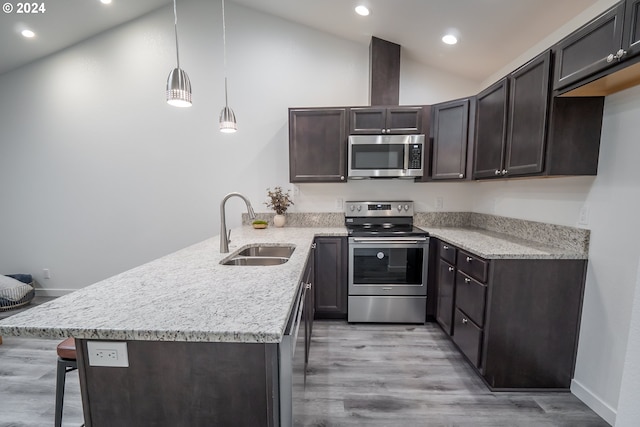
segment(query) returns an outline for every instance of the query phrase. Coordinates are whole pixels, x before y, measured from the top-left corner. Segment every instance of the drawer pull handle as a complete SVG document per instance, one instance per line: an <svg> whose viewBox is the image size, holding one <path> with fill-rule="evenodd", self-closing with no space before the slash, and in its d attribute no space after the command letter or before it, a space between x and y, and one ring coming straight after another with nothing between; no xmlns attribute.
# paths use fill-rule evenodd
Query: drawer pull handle
<svg viewBox="0 0 640 427"><path fill-rule="evenodd" d="M393 288L391 287L383 287L382 290L389 291L393 290Z"/></svg>
<svg viewBox="0 0 640 427"><path fill-rule="evenodd" d="M468 319L464 318L463 317L462 322L463 324L467 324L468 323Z"/></svg>
<svg viewBox="0 0 640 427"><path fill-rule="evenodd" d="M472 281L468 278L466 278L465 277L464 282L468 284L469 283Z"/></svg>
<svg viewBox="0 0 640 427"><path fill-rule="evenodd" d="M449 250L449 247L446 245L444 245L443 248L445 250Z"/></svg>
<svg viewBox="0 0 640 427"><path fill-rule="evenodd" d="M473 258L471 257L466 257L466 261L468 262L472 262Z"/></svg>
<svg viewBox="0 0 640 427"><path fill-rule="evenodd" d="M454 267L450 267L452 266L448 267L448 271L450 272L453 272L454 271Z"/></svg>

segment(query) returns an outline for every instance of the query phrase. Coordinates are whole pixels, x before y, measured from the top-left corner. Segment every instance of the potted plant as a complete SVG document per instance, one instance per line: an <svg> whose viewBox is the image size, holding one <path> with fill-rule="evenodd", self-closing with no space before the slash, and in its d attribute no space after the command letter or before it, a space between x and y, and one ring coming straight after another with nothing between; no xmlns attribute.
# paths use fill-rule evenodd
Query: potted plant
<svg viewBox="0 0 640 427"><path fill-rule="evenodd" d="M285 218L284 216L289 206L294 204L290 197L290 189L283 193L282 187L276 186L273 191L269 187L267 190L269 200L265 203L267 207L272 209L277 213L274 217L274 225L277 227L283 227L285 223Z"/></svg>

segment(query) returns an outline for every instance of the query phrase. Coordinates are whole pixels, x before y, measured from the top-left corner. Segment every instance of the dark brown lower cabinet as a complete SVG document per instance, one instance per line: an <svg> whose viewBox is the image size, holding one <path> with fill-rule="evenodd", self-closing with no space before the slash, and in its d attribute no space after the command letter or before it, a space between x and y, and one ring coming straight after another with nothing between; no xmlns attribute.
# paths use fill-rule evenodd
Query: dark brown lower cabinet
<svg viewBox="0 0 640 427"><path fill-rule="evenodd" d="M454 305L455 283L455 279L456 275L454 267L443 259L438 259L437 299L438 301L436 313L436 319L446 333L450 335L452 334L452 322Z"/></svg>
<svg viewBox="0 0 640 427"><path fill-rule="evenodd" d="M574 370L587 261L583 260L548 259L498 259L486 260L458 249L455 273L455 289L452 340L473 366L492 390L553 389L569 389ZM442 278L451 273L446 262L440 260L440 287L444 283ZM447 313L452 304L439 294L438 302L447 304L443 312L439 306L438 313Z"/></svg>
<svg viewBox="0 0 640 427"><path fill-rule="evenodd" d="M347 271L347 258L348 254L346 237L316 237L315 242L315 279L314 283L315 291L315 318L347 319L348 280Z"/></svg>
<svg viewBox="0 0 640 427"><path fill-rule="evenodd" d="M87 427L117 426L122 427L161 426L278 426L278 344L132 341L127 341L129 368L88 366L87 340L76 339L85 423Z"/></svg>

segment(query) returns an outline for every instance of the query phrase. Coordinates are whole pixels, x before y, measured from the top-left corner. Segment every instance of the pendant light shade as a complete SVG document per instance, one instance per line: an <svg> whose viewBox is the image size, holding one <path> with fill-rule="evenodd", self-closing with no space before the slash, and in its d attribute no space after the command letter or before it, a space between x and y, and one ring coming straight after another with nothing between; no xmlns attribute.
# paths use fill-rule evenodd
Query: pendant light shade
<svg viewBox="0 0 640 427"><path fill-rule="evenodd" d="M166 91L167 103L173 106L182 107L190 107L192 104L192 97L190 81L185 71L180 68L174 68L170 73L167 82L167 87Z"/></svg>
<svg viewBox="0 0 640 427"><path fill-rule="evenodd" d="M225 15L224 0L222 0L222 10L223 32L223 55L225 78L225 106L220 113L219 122L219 128L222 133L233 133L237 131L237 124L235 115L232 109L228 105L227 75L226 46L226 30Z"/></svg>
<svg viewBox="0 0 640 427"><path fill-rule="evenodd" d="M188 107L192 106L192 94L190 81L185 71L180 68L177 23L177 13L176 0L173 0L174 12L174 24L176 48L177 67L172 70L169 75L167 80L166 95L167 103L173 106L182 107Z"/></svg>

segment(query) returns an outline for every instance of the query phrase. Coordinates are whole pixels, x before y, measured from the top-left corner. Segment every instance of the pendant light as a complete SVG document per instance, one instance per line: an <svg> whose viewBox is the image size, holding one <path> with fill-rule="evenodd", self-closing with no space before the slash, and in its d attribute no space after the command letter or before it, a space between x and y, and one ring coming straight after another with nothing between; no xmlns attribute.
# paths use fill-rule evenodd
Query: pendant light
<svg viewBox="0 0 640 427"><path fill-rule="evenodd" d="M173 0L174 12L174 23L176 46L177 67L170 72L167 82L166 95L167 103L173 106L180 107L192 107L192 94L190 81L185 71L180 68L179 57L177 22L177 15L176 0Z"/></svg>
<svg viewBox="0 0 640 427"><path fill-rule="evenodd" d="M225 105L220 114L219 121L220 131L224 133L233 133L237 131L237 124L235 115L232 109L228 105L227 78L227 70L226 47L226 28L225 17L224 0L222 0L222 10L223 32L223 55L225 79Z"/></svg>

